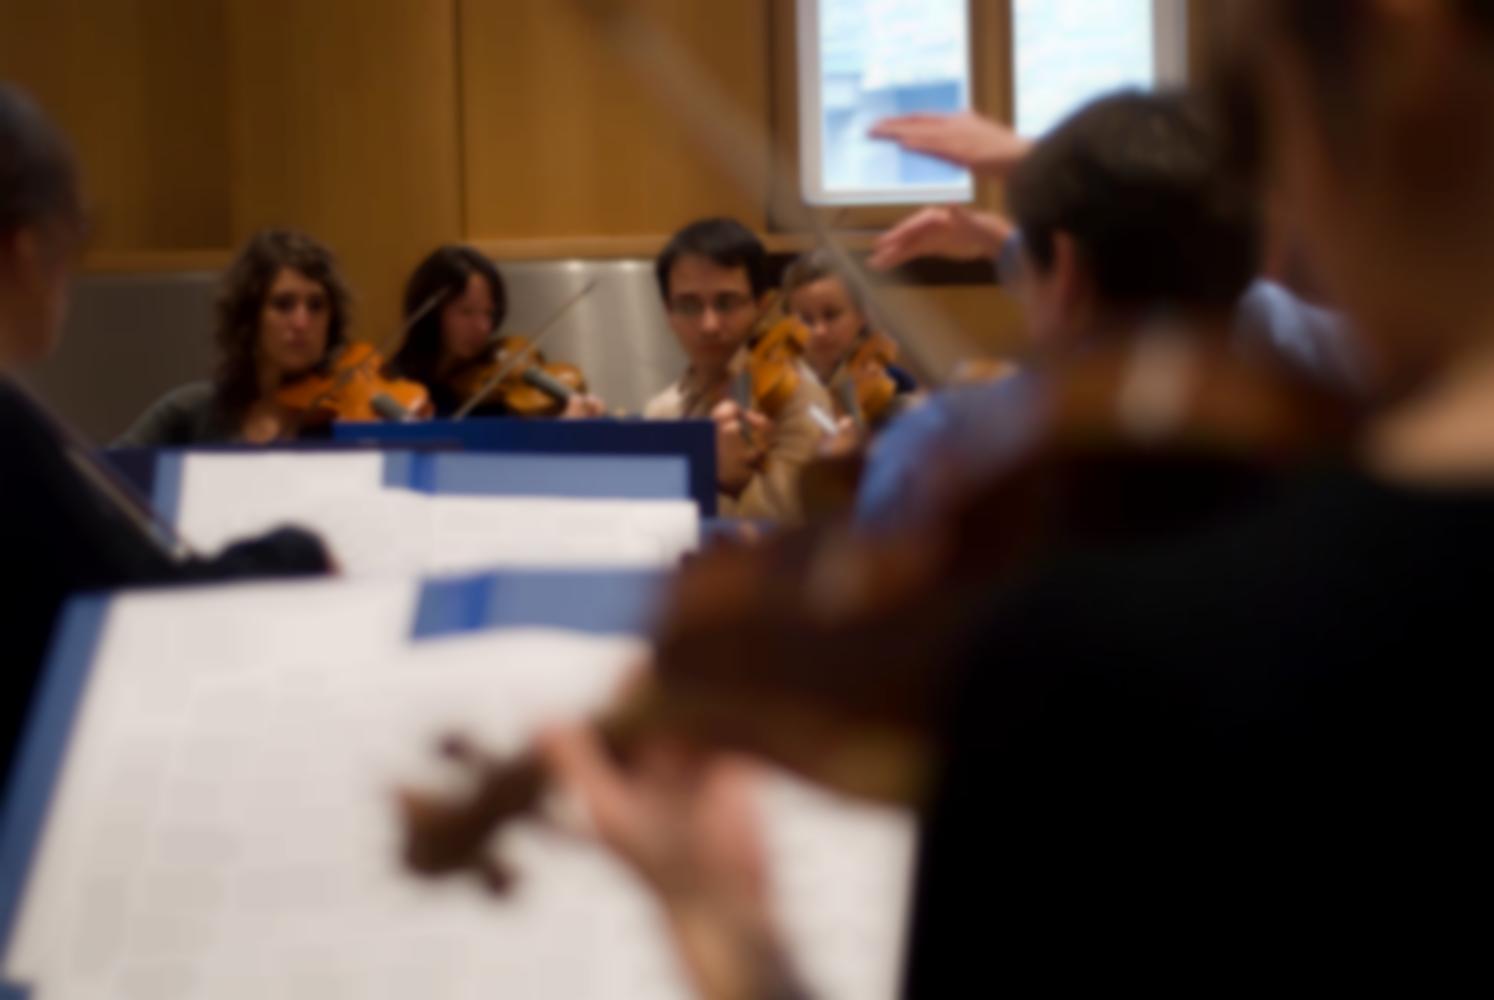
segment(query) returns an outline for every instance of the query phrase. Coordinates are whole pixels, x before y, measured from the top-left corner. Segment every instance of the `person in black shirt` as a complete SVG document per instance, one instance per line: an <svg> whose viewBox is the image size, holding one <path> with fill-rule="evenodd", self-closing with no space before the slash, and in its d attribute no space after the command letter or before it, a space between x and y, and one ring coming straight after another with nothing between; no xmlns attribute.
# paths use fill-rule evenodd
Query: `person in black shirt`
<svg viewBox="0 0 1494 1000"><path fill-rule="evenodd" d="M988 600L937 738L944 764L926 803L905 993L914 998L1133 990L1208 995L1226 990L1379 988L1433 994L1482 979L1489 826L1481 794L1488 755L1488 602L1494 580L1494 173L1494 5L1481 0L1258 0L1240 7L1234 110L1244 155L1258 153L1308 239L1315 265L1363 338L1376 400L1350 457L1303 476L1229 517L1168 538L1071 550ZM583 733L551 736L548 759L584 796L604 838L659 891L709 996L790 996L770 921L736 865L698 845L744 842L671 803L660 781L622 774Z"/></svg>
<svg viewBox="0 0 1494 1000"><path fill-rule="evenodd" d="M0 699L0 779L6 776L57 615L69 596L83 591L258 576L319 574L331 569L328 556L318 539L289 529L232 548L210 560L181 554L152 524L149 511L134 506L90 452L7 377L11 370L46 356L56 341L64 316L69 273L82 245L83 221L73 160L64 140L29 100L12 88L0 86L0 549L6 581L4 602L0 602L0 642L4 646L3 695Z"/></svg>

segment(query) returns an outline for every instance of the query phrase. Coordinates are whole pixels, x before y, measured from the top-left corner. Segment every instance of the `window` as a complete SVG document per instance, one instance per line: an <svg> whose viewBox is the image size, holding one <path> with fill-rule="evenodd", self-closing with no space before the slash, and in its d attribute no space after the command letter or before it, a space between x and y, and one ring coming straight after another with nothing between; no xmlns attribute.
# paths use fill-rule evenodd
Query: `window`
<svg viewBox="0 0 1494 1000"><path fill-rule="evenodd" d="M1040 136L1081 105L1103 93L1125 87L1151 88L1159 84L1182 83L1186 74L1186 10L1184 0L1013 0L1015 123L1019 134Z"/></svg>
<svg viewBox="0 0 1494 1000"><path fill-rule="evenodd" d="M920 111L945 112L969 109L971 102L970 0L798 0L798 22L802 175L806 200L817 205L905 204L972 200L974 184L967 172L866 137L871 124L886 116Z"/></svg>

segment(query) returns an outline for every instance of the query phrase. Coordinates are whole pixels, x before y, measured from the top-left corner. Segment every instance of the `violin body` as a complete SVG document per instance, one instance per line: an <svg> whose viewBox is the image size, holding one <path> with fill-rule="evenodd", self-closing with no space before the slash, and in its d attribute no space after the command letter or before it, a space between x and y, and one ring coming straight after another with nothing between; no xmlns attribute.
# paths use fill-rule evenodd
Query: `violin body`
<svg viewBox="0 0 1494 1000"><path fill-rule="evenodd" d="M389 378L384 373L386 363L377 350L367 342L354 342L342 350L325 373L312 374L289 382L277 392L276 403L291 415L296 426L302 428L322 426L335 422L367 422L391 419L395 405L405 414L418 417L428 416L431 409L430 393L420 384L410 380Z"/></svg>
<svg viewBox="0 0 1494 1000"><path fill-rule="evenodd" d="M472 407L496 407L511 415L523 417L556 417L562 414L573 395L587 393L588 387L584 375L577 366L562 362L548 362L527 337L507 336L498 340L490 351L460 368L447 379L447 385L459 400Z"/></svg>
<svg viewBox="0 0 1494 1000"><path fill-rule="evenodd" d="M897 360L898 348L888 335L877 332L869 332L857 344L840 366L828 387L860 430L881 426L891 415L899 387L887 368Z"/></svg>
<svg viewBox="0 0 1494 1000"><path fill-rule="evenodd" d="M773 419L783 411L798 392L800 376L799 367L810 334L799 319L771 310L748 345L744 371L750 397L745 405Z"/></svg>

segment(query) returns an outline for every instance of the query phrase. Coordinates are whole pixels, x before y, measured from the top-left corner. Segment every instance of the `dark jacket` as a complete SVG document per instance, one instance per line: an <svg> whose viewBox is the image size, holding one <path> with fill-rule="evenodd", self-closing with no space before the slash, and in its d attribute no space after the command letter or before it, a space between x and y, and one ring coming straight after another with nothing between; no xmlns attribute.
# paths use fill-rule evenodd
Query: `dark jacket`
<svg viewBox="0 0 1494 1000"><path fill-rule="evenodd" d="M6 774L60 608L70 595L95 590L263 576L301 576L327 572L331 561L318 539L299 531L281 532L233 547L211 559L179 558L95 484L93 456L73 445L53 420L11 382L0 377L0 552L4 552L7 577L4 600L0 602L0 636L3 640L3 689L0 693L0 775Z"/></svg>

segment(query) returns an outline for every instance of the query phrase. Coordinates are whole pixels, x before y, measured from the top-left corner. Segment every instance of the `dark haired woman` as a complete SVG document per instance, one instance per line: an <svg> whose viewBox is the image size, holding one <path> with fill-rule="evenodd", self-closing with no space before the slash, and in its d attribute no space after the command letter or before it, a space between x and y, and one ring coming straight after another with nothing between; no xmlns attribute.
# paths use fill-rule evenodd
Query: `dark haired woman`
<svg viewBox="0 0 1494 1000"><path fill-rule="evenodd" d="M294 230L265 230L250 238L226 272L218 301L216 338L221 358L216 378L181 386L154 404L119 440L121 445L147 447L233 442L265 443L299 436L295 420L275 398L285 383L324 368L347 342L350 296L332 253L315 239Z"/></svg>
<svg viewBox="0 0 1494 1000"><path fill-rule="evenodd" d="M429 392L437 418L451 417L469 401L452 386L453 377L490 357L495 345L495 336L507 315L507 295L503 280L491 261L471 246L449 245L440 247L424 259L409 278L404 293L404 314L411 327L389 367L392 374L423 384ZM570 399L562 416L572 418L601 416L604 408L597 398L579 393ZM475 415L507 415L504 405L496 400L473 409Z"/></svg>
<svg viewBox="0 0 1494 1000"><path fill-rule="evenodd" d="M141 514L98 485L108 480L88 450L5 376L48 355L61 331L70 272L81 247L84 227L74 164L66 142L25 96L0 84L0 471L0 552L4 552L8 597L0 606L0 637L4 643L0 681L0 781L9 769L10 758L59 609L70 594L82 591L273 573L288 575L324 572L329 564L318 541L299 532L281 532L259 541L234 547L212 561L183 560L143 524Z"/></svg>

